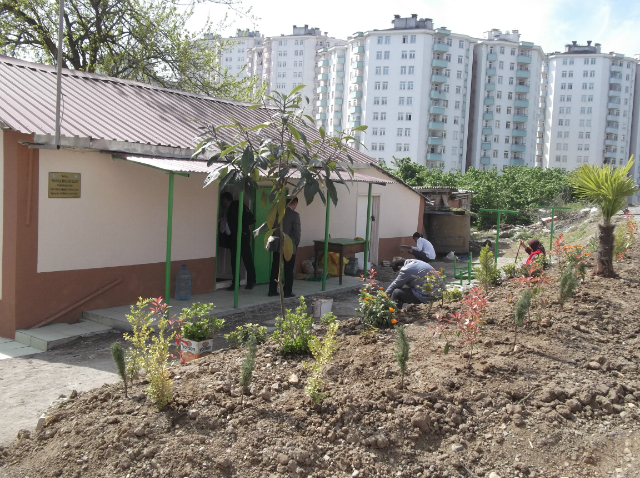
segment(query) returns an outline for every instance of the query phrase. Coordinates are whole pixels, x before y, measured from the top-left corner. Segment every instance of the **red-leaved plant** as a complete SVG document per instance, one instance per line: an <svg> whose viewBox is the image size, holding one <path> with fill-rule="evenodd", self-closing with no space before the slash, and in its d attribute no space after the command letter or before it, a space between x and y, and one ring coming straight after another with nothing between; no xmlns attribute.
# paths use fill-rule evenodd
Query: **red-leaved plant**
<svg viewBox="0 0 640 478"><path fill-rule="evenodd" d="M482 290L476 287L472 287L466 292L465 297L462 301L462 309L446 316L436 315L437 326L434 329L434 336L439 338L444 336L446 340L443 353L448 354L450 347L450 338L451 328L454 329L453 333L460 339L459 344L469 349L469 361L471 361L473 352L483 323L483 315L489 303Z"/></svg>

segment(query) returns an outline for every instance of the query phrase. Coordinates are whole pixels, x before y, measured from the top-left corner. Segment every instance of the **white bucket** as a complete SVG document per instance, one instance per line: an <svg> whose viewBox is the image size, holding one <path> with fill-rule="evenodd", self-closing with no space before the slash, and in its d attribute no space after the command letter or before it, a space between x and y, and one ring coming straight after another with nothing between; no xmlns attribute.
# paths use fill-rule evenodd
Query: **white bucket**
<svg viewBox="0 0 640 478"><path fill-rule="evenodd" d="M328 297L314 297L312 301L313 319L319 319L324 315L332 311L333 299Z"/></svg>

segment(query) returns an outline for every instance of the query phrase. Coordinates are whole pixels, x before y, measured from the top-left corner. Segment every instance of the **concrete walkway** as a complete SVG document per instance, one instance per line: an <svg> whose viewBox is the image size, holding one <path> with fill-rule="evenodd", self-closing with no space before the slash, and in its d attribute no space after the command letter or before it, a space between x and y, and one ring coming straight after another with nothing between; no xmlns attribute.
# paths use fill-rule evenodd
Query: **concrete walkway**
<svg viewBox="0 0 640 478"><path fill-rule="evenodd" d="M215 304L214 314L217 318L262 307L279 303L279 297L267 297L268 287L266 284L256 286L251 290L246 290L241 286L239 293L239 308L233 308L234 291L220 290L209 293L193 295L189 301L177 301L173 299L169 302L173 309L172 314L179 313L183 308L191 306L195 302ZM288 308L297 306L300 295L308 298L333 292L361 287L362 283L358 277L344 276L341 286L337 277L332 277L327 280L326 292L321 291L321 282L296 280L293 289L297 297L284 300ZM125 316L130 313L130 305L117 307L85 311L82 318L124 331L130 331L131 327ZM310 299L306 302L310 304Z"/></svg>

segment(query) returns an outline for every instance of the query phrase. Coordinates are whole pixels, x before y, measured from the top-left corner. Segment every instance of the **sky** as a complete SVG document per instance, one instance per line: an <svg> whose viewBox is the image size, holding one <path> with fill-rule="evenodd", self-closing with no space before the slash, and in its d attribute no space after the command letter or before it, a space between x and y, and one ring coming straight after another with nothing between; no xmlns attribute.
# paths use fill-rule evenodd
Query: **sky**
<svg viewBox="0 0 640 478"><path fill-rule="evenodd" d="M282 34L292 34L292 25L317 27L331 36L345 39L354 32L390 28L394 14L406 17L415 13L420 18L432 18L436 27L446 27L453 32L482 38L483 32L496 28L504 31L516 29L520 31L522 41L530 41L541 46L545 52L564 51L564 45L574 40L585 45L587 40L602 44L602 52L614 51L632 57L640 52L640 35L637 30L640 23L640 2L635 0L542 0L517 2L502 0L455 0L451 1L421 0L403 0L397 8L391 1L369 0L323 0L314 2L298 0L242 0L242 7L251 9L254 20L236 15L224 6L204 2L198 5L188 26L195 29L201 27L207 17L216 22L229 12L230 25L218 33L225 35L233 34L238 27L256 29L266 36L276 36Z"/></svg>

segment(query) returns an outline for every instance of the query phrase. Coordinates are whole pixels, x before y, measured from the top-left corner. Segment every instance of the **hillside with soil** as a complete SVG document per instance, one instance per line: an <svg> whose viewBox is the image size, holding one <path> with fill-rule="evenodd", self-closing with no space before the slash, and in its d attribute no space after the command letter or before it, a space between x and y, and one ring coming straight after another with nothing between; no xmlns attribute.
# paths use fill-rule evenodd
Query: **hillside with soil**
<svg viewBox="0 0 640 478"><path fill-rule="evenodd" d="M460 308L459 302L438 307L413 306L400 313L398 319L405 324L410 346L408 373L402 389L394 354L395 329L365 333L357 318L340 322L339 347L324 376L328 396L320 406L314 406L304 394L307 375L301 357L281 356L273 343L259 346L251 393L242 397L238 383L244 350L226 350L172 369L174 400L159 413L145 394L145 383L136 383L126 399L119 383L65 398L49 410L45 425L36 433L21 432L14 444L0 450L0 477L193 477L215 476L256 478L267 477L563 477L640 476L639 406L640 392L637 300L640 284L637 272L640 254L634 250L615 265L619 276L611 280L591 276L592 258L586 279L562 308L558 301L558 272L554 267L546 272L554 278L544 289L538 316L518 331L518 344L514 351L513 309L523 287L510 282L489 291L482 337L469 362L467 349L455 345L444 355L442 338L434 337L435 316L449 314Z"/></svg>

